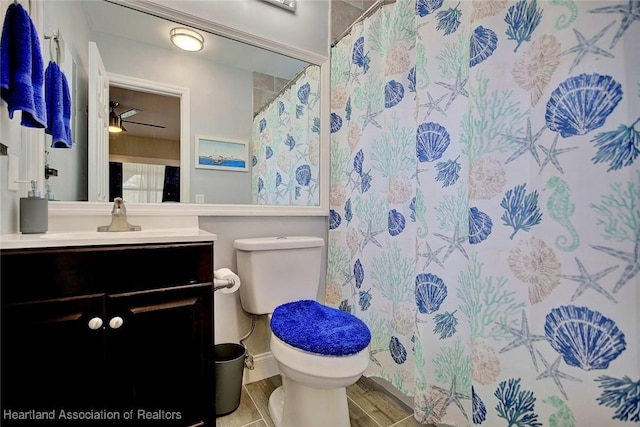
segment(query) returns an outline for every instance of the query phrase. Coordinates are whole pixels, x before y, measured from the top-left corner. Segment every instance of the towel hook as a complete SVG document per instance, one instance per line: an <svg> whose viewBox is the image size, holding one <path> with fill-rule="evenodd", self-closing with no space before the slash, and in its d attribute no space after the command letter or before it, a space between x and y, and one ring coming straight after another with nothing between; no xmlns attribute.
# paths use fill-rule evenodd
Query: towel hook
<svg viewBox="0 0 640 427"><path fill-rule="evenodd" d="M54 33L56 34L50 35L45 34L44 38L49 40L49 51L51 60L55 62L60 66L60 57L61 53L60 51L59 36L59 32ZM55 41L55 56L54 53L54 47L53 45Z"/></svg>

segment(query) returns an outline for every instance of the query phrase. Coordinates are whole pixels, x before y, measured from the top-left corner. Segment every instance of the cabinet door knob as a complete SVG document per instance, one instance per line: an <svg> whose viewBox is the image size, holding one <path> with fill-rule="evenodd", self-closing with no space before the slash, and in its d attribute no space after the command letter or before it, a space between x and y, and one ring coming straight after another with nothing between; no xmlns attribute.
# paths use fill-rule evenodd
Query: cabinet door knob
<svg viewBox="0 0 640 427"><path fill-rule="evenodd" d="M113 329L117 329L120 328L123 324L124 322L122 318L118 316L111 318L108 325Z"/></svg>
<svg viewBox="0 0 640 427"><path fill-rule="evenodd" d="M101 318L99 317L94 317L90 319L88 323L88 327L93 330L96 330L101 328L103 324L103 322Z"/></svg>

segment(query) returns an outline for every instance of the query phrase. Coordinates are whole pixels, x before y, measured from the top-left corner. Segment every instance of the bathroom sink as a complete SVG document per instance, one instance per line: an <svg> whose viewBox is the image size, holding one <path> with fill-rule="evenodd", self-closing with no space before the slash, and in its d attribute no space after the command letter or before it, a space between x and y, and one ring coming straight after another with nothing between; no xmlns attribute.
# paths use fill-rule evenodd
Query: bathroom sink
<svg viewBox="0 0 640 427"><path fill-rule="evenodd" d="M110 232L87 231L85 232L70 232L48 233L39 235L40 239L53 243L66 244L93 245L118 244L153 243L179 242L203 240L203 236L211 236L211 234L196 228L176 228L174 229L150 229L138 231Z"/></svg>
<svg viewBox="0 0 640 427"><path fill-rule="evenodd" d="M77 232L71 232L49 233L38 235L42 239L67 240L90 240L97 239L101 240L134 239L143 239L146 237L171 236L192 235L195 230L187 229L158 229L156 230L133 231L115 232L99 232L95 231Z"/></svg>
<svg viewBox="0 0 640 427"><path fill-rule="evenodd" d="M82 246L113 245L123 244L127 245L136 244L159 243L216 241L217 235L201 230L196 227L183 227L181 228L165 228L149 229L138 231L112 232L85 231L63 232L55 232L40 234L23 234L5 235L0 237L0 249L47 247Z"/></svg>

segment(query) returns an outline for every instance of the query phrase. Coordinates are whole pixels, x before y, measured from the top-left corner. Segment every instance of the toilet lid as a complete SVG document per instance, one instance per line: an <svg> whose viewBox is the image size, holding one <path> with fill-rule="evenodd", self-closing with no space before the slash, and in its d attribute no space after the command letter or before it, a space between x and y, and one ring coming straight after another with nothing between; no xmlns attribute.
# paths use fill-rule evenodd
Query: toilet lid
<svg viewBox="0 0 640 427"><path fill-rule="evenodd" d="M344 356L358 353L367 347L371 339L371 335L369 329L365 323L351 314L338 309L326 306L312 300L300 300L278 306L273 312L270 323L272 332L281 340L290 345L299 349L318 354L333 356Z"/></svg>

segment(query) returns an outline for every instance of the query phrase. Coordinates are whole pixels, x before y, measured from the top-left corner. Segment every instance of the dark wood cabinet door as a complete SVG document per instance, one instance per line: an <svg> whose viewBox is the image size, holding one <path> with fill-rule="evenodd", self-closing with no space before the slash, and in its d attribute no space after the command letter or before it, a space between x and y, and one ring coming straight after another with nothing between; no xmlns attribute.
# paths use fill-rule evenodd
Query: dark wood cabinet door
<svg viewBox="0 0 640 427"><path fill-rule="evenodd" d="M1 315L2 410L15 411L69 411L99 408L103 399L105 363L104 344L104 331L100 326L103 316L104 294L43 301L3 305ZM4 416L2 425L9 420Z"/></svg>
<svg viewBox="0 0 640 427"><path fill-rule="evenodd" d="M213 313L213 291L211 283L112 295L107 297L108 324L106 331L106 355L110 371L112 404L126 408L135 408L136 417L156 417L164 423L182 426L193 425L201 421L214 426L214 369L212 335Z"/></svg>

